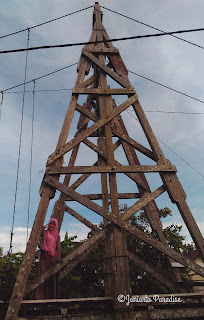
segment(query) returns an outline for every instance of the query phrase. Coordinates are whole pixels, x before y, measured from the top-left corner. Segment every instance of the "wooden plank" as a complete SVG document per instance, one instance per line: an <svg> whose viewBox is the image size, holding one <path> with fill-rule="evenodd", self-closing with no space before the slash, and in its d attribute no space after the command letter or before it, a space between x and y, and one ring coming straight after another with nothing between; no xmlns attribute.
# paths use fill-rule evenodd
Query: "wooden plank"
<svg viewBox="0 0 204 320"><path fill-rule="evenodd" d="M104 260L103 261L103 267L104 283L105 295L108 296L112 296L113 285L112 272L111 261L106 259ZM105 143L104 139L103 134L101 131L99 137L97 140L97 151L95 148L95 152L100 150L100 152L98 152L98 164L101 165L106 165L107 163L107 159ZM103 208L108 211L109 209L109 201L110 197L108 189L108 183L107 174L101 174L101 178L102 204ZM112 234L110 234L104 241L104 258L110 256L111 254L111 244ZM104 218L103 221L104 226L108 226L109 222L108 220ZM94 148L95 144L89 144L89 148L90 147ZM104 154L104 152L106 157L101 156L101 153Z"/></svg>
<svg viewBox="0 0 204 320"><path fill-rule="evenodd" d="M92 53L88 52L86 52L82 53L102 70L107 74L114 80L123 87L125 88L128 87L127 82L118 74L112 70L107 66L106 65L101 63L98 58L95 57Z"/></svg>
<svg viewBox="0 0 204 320"><path fill-rule="evenodd" d="M96 40L96 34L95 30L93 30L91 36L89 40L91 42ZM90 67L91 66L90 62L88 62L85 69L85 74L87 75L89 73ZM81 65L81 57L80 59L77 66L77 72L79 72ZM84 48L83 49L91 48L93 45L89 45L91 44L87 45L84 45Z"/></svg>
<svg viewBox="0 0 204 320"><path fill-rule="evenodd" d="M174 250L168 247L168 245L162 243L150 236L145 233L136 227L130 225L126 220L133 214L133 206L126 210L126 211L121 218L116 216L105 210L100 206L79 194L75 191L65 186L57 180L50 176L46 176L45 181L47 183L58 189L93 211L110 221L119 226L119 227L141 239L141 240L145 242L167 255L171 258L179 262L198 274L204 277L204 268L202 268L198 265ZM161 187L155 190L152 194L148 194L147 197L143 196L135 205L136 210L140 210L141 208L138 209L137 204L140 200L144 202L139 205L146 205L147 199L151 202L154 193L154 198L166 190L163 185Z"/></svg>
<svg viewBox="0 0 204 320"><path fill-rule="evenodd" d="M104 147L103 150L101 146L99 149L99 147L94 144L94 143L87 139L85 139L84 138L83 143L93 150L98 153L98 155L104 159L105 161L107 158L106 152Z"/></svg>
<svg viewBox="0 0 204 320"><path fill-rule="evenodd" d="M118 229L114 228L111 236L106 240L106 245L109 239L109 246L105 252L105 256L111 255L114 257L110 261L110 265L107 260L103 263L107 267L112 266L112 273L109 280L108 287L108 293L112 293L114 300L114 308L121 308L121 304L118 303L117 297L122 291L125 294L130 294L131 292L129 282L129 268L127 254L126 249L126 241L125 236ZM109 181L111 200L111 204L112 214L118 216L119 214L119 209L117 189L116 173L109 173ZM115 165L114 150L112 139L111 123L107 123L104 130L105 132L105 138L107 158L107 163L110 167ZM100 117L108 116L112 112L111 103L111 97L104 97L98 96L99 105ZM100 79L99 84L101 88L107 88L106 74L100 70ZM96 16L96 24L99 29L101 25L100 5L96 4L95 6L98 10ZM103 36L101 30L97 30L97 40L103 40ZM105 57L100 55L99 56L99 60L101 64L105 64ZM102 48L102 43L97 45ZM106 292L107 295L107 289Z"/></svg>
<svg viewBox="0 0 204 320"><path fill-rule="evenodd" d="M174 166L160 165L146 166L136 165L118 166L116 165L112 167L110 166L65 166L58 169L52 168L48 168L45 173L50 175L67 174L73 174L90 173L94 174L101 173L136 173L140 172L144 173L159 172L176 172L176 167Z"/></svg>
<svg viewBox="0 0 204 320"><path fill-rule="evenodd" d="M60 135L57 145L56 150L60 149L62 145L64 145L66 142L69 132L73 116L78 99L78 95L75 95L71 97L69 105L65 117ZM77 79L75 85L76 88L81 86L82 83L85 76L85 72L86 66L87 63L85 59L82 58L82 62Z"/></svg>
<svg viewBox="0 0 204 320"><path fill-rule="evenodd" d="M139 184L145 189L146 189L144 184L141 179L138 179L138 176L134 173L126 173L124 174L130 178L130 179ZM98 147L87 139L86 138L83 142L88 146L98 153L100 155L104 157L104 153L102 152L101 151ZM114 151L116 147L120 145L118 143L114 145ZM121 165L120 163L116 161L116 165L120 166ZM93 164L96 165L98 164Z"/></svg>
<svg viewBox="0 0 204 320"><path fill-rule="evenodd" d="M86 138L92 133L103 126L104 125L109 122L115 117L130 106L133 102L137 100L137 96L135 94L123 103L116 109L110 114L107 116L102 118L95 123L87 129L82 133L81 133L76 137L69 142L65 144L64 145L64 146L60 148L55 152L48 157L47 165L49 165L56 161L59 158L70 150L76 145L81 142Z"/></svg>
<svg viewBox="0 0 204 320"><path fill-rule="evenodd" d="M88 220L82 216L74 210L67 206L65 206L65 211L71 215L79 221L83 223L85 225L92 230L96 232L100 230L97 226L93 224Z"/></svg>
<svg viewBox="0 0 204 320"><path fill-rule="evenodd" d="M197 225L187 204L185 200L186 196L176 174L169 176L168 173L161 173L161 177L167 189L170 198L171 198L172 202L176 203L177 206L191 235L191 236L195 243L199 251L202 258L204 259L204 254L203 237ZM169 163L165 158L153 132L143 111L139 102L139 100L133 104L133 107L139 120L147 138L150 145L151 146L156 158L160 164L164 164Z"/></svg>
<svg viewBox="0 0 204 320"><path fill-rule="evenodd" d="M61 193L58 201L56 201L53 209L51 217L54 218L56 218L58 221L59 230L60 230L64 215L64 201L66 196L62 193ZM72 149L72 151L71 156L69 162L69 166L73 166L75 163L79 148L79 144ZM92 96L89 95L87 98L85 105L84 103L84 108L88 108L86 109L89 110L91 109ZM71 176L71 174L69 174L65 176L64 181L63 183L68 186L70 182ZM77 129L84 120L84 115L81 114L79 119ZM86 125L84 123L84 127L87 127L88 122ZM78 132L80 132L80 129L78 129Z"/></svg>
<svg viewBox="0 0 204 320"><path fill-rule="evenodd" d="M155 161L154 153L147 148L142 145L127 135L120 131L114 128L113 131L113 133L121 139L126 142L131 146L132 146L137 150L151 159Z"/></svg>
<svg viewBox="0 0 204 320"><path fill-rule="evenodd" d="M35 253L38 241L41 233L42 227L45 217L49 203L50 197L54 197L54 190L53 192L48 188L43 186L41 190L41 199L38 210L32 230L31 234L21 265L16 281L13 291L9 306L7 311L6 320L16 319L20 306L28 277ZM56 152L66 142L75 109L76 104L78 99L78 95L74 95L71 99L65 117L61 131L56 148ZM81 86L81 84L83 81L85 74L87 60L83 56L81 59L81 63L80 68L76 82L75 87ZM63 159L59 157L56 163L57 166L61 166Z"/></svg>
<svg viewBox="0 0 204 320"><path fill-rule="evenodd" d="M25 287L28 279L29 274L36 250L37 244L41 234L43 225L48 207L50 199L50 187L45 187L43 192L36 216L26 249L25 253L24 253L22 261L15 284L10 301L5 320L13 320L17 319L18 313L24 294Z"/></svg>
<svg viewBox="0 0 204 320"><path fill-rule="evenodd" d="M132 146L143 154L155 161L155 158L153 152L148 149L128 136L128 135L112 127L112 133L114 134ZM94 113L89 112L79 105L77 105L76 108L76 110L85 115L90 119L96 122L99 119L97 115Z"/></svg>
<svg viewBox="0 0 204 320"><path fill-rule="evenodd" d="M100 47L99 49L98 45L97 47L88 48L86 49L82 49L83 54L84 52L88 52L102 54L118 54L119 52L119 51L117 48L113 47L114 48Z"/></svg>
<svg viewBox="0 0 204 320"><path fill-rule="evenodd" d="M115 55L111 54L110 56L108 53L108 57L115 71L125 79L123 80L127 80L128 71L120 55ZM104 27L103 36L105 40L109 40L106 44L109 48L113 49L113 46L107 33Z"/></svg>
<svg viewBox="0 0 204 320"><path fill-rule="evenodd" d="M92 252L100 243L106 240L107 239L102 238L102 239L91 246L89 247L79 255L74 257L64 268L60 270L59 280L61 281L64 277L65 276L72 271L73 268L79 263L86 258L88 254Z"/></svg>
<svg viewBox="0 0 204 320"><path fill-rule="evenodd" d="M81 255L88 249L88 253L89 253L91 248L93 249L106 238L110 231L110 228L107 227L102 230L94 235L83 243L77 248L72 252L54 265L38 276L32 281L29 283L25 291L25 295L32 291L49 278L57 272L76 259ZM82 256L83 260L84 256Z"/></svg>
<svg viewBox="0 0 204 320"><path fill-rule="evenodd" d="M121 199L135 199L140 198L140 194L138 193L118 193L118 198ZM83 194L84 197L86 197L91 200L102 200L103 196L103 192L102 194ZM65 201L74 201L73 199L67 196L65 197ZM108 194L108 199L110 199L110 194Z"/></svg>
<svg viewBox="0 0 204 320"><path fill-rule="evenodd" d="M151 266L145 262L133 253L129 251L128 252L128 257L132 260L138 265L145 271L147 272L153 277L158 280L162 283L173 292L175 291L175 288L172 282L167 279L159 272Z"/></svg>
<svg viewBox="0 0 204 320"><path fill-rule="evenodd" d="M82 87L85 88L86 88L90 85L95 81L98 79L98 75L97 74L93 74L92 76L87 79L87 80L83 82Z"/></svg>
<svg viewBox="0 0 204 320"><path fill-rule="evenodd" d="M156 231L157 234L159 239L162 243L167 243L166 239L163 233L162 223L161 223L159 214L159 210L154 200L150 202L143 208L148 219L150 223L152 230ZM132 145L125 142L125 140L122 140L122 145L127 158L128 162L130 165L135 164L140 165L140 163L135 150L133 146ZM143 173L138 173L139 180L143 182L143 185L136 183L141 196L145 195L146 192L151 192L149 185L145 176ZM167 257L165 257L166 262L169 268L169 275L171 278L173 284L174 282L176 287L177 286L176 279L180 281L181 277L179 276L179 272L176 272L176 270L172 268L171 263L171 259ZM119 115L118 117L114 119L114 123L117 129L124 134L128 135L128 132L124 124L122 117ZM113 108L117 107L115 102L113 98L112 103L113 101ZM177 291L180 291L179 287ZM176 278L175 280L175 276L176 274Z"/></svg>
<svg viewBox="0 0 204 320"><path fill-rule="evenodd" d="M130 219L133 215L144 207L151 201L155 199L167 190L166 189L163 184L162 186L158 188L154 191L150 193L148 192L141 197L137 202L127 209L123 215L122 214L122 219L125 220L126 220Z"/></svg>
<svg viewBox="0 0 204 320"><path fill-rule="evenodd" d="M106 88L75 88L72 90L72 94L82 94L89 95L87 94L100 95L128 95L135 94L135 90L133 88L127 89L122 89L118 88L114 89Z"/></svg>

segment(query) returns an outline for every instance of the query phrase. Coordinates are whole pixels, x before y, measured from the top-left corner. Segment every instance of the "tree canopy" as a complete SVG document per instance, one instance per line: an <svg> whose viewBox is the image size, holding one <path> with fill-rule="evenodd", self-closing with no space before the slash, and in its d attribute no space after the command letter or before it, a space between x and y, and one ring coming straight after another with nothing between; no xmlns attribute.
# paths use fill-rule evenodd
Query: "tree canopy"
<svg viewBox="0 0 204 320"><path fill-rule="evenodd" d="M60 286L60 298L78 297L95 296L104 296L103 258L104 250L103 243L94 250L69 273L62 280L63 285ZM165 256L160 252L127 232L126 237L128 250L135 254L140 258L162 274L168 279L171 279L171 273ZM22 259L23 253L19 252L11 255L3 255L3 251L0 247L0 300L9 300ZM130 261L130 279L133 294L139 294L164 293L169 292L167 288L157 280L132 261ZM181 233L183 227L173 223L162 230L169 246L178 252L188 252L194 249L194 245L185 243L185 238ZM144 212L142 211L137 215L133 216L130 221L131 224L138 227L144 232L157 239L157 234L151 230L149 223ZM66 233L64 239L61 243L61 252L62 258L70 253L85 241L77 241L77 236L72 237L68 237L68 233ZM36 253L29 278L32 279L35 275L38 262ZM160 218L164 219L171 215L171 211L168 207L160 210ZM189 274L184 267L182 275L184 281L184 285L189 286L190 282ZM122 206L120 211L121 215L128 206ZM87 238L92 236L94 232L89 232Z"/></svg>

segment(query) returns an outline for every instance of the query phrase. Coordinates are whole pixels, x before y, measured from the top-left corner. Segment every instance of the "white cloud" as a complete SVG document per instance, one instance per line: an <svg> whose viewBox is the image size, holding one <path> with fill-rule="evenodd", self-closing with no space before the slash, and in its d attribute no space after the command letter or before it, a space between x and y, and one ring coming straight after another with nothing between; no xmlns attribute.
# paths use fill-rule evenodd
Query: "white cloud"
<svg viewBox="0 0 204 320"><path fill-rule="evenodd" d="M157 39L151 39L128 41L113 43L119 50L127 68L173 88L204 100L203 91L203 76L204 72L203 55L203 50L192 46L171 37L161 37ZM39 200L38 191L43 175L38 172L45 169L45 164L50 153L54 152L70 96L70 92L44 92L35 94L34 151L33 157L32 208L32 219L34 219L36 206ZM1 238L4 247L8 249L9 241L9 226L11 220L15 186L20 124L20 117L22 102L22 95L5 93L2 114L0 129L1 140L0 144L1 174L2 178L0 187L2 223L6 230ZM148 0L127 0L129 2L101 0L100 4L166 31L171 30L199 27L203 22L204 1L196 0L181 0L175 4L171 1L157 0L153 3ZM155 134L187 161L203 173L204 150L203 146L204 126L204 116L177 115L152 113L146 113ZM93 5L94 1L89 0L73 2L64 0L54 1L34 1L29 0L18 5L13 1L2 3L0 15L2 35L75 11L89 5ZM92 19L92 8L80 13L43 26L35 29L31 29L30 38L30 46L48 44L75 42L88 39L91 33ZM185 111L203 112L203 105L131 74L128 76L135 87L144 110ZM17 204L16 225L25 226L27 214L26 210L29 170L32 94L26 94L19 181ZM28 61L28 79L32 79L78 61L82 47L68 48L29 52ZM180 160L161 144L164 154L178 167L181 178L191 198L191 206L201 211L203 198L202 191L204 181ZM25 63L25 54L15 54L1 55L0 74L0 90L4 89L23 82ZM104 15L103 20L110 37L117 37L150 33L155 31L103 9ZM49 77L36 81L36 90L54 88L73 88L77 74L76 66ZM132 138L149 146L138 123L128 114L124 113L124 120ZM25 47L27 34L20 35L1 39L2 48ZM92 153L83 147L76 164L90 164L96 160L92 158ZM202 33L193 33L184 37L204 46ZM14 238L20 249L25 239L25 229L15 233ZM83 236L85 229L76 226L73 233ZM90 179L88 190L95 189L94 181ZM74 136L74 126L70 131L70 138ZM199 215L197 219L202 224L203 215ZM25 87L32 90L32 84ZM22 90L21 87L14 90Z"/></svg>
<svg viewBox="0 0 204 320"><path fill-rule="evenodd" d="M75 222L71 222L71 223L64 225L63 226L60 232L61 240L62 242L66 233L64 232L68 232L68 237L76 236L77 235L76 241L80 241L86 239L87 235L90 230L90 229L85 226L81 223ZM26 247L27 239L27 228L23 227L15 227L13 231L14 235L13 236L13 240L12 244L13 244L12 252L15 253L21 251L19 252L24 252ZM0 246L4 248L3 249L4 254L8 253L9 248L10 238L10 231L12 229L8 226L4 226L1 228L0 235ZM31 229L32 228L28 228L28 236L30 235Z"/></svg>

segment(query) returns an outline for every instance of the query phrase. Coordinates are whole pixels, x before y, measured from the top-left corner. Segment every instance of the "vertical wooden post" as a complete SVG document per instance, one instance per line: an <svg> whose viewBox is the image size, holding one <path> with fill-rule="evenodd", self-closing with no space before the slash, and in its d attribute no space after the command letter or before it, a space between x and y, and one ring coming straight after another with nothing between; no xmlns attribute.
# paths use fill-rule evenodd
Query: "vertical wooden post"
<svg viewBox="0 0 204 320"><path fill-rule="evenodd" d="M106 280L105 284L109 287L106 288L106 294L110 294L112 292L115 310L124 308L124 304L121 304L116 298L121 294L130 294L131 290L129 280L129 268L125 235L117 228L115 226L112 233L106 241L110 243L105 248L105 258L104 265L107 272L110 272L106 276ZM119 207L117 191L116 173L109 173L109 180L111 204L111 210L113 215L119 216ZM113 146L111 124L106 124L104 129L105 133L105 139L107 159L107 164L110 166L115 166L114 150ZM99 94L98 101L100 114L100 118L106 116L112 111L112 101L110 96L100 96ZM102 42L103 38L102 33L104 29L102 25L102 13L98 4L95 4L95 17L96 22L94 26L96 29L97 40ZM107 88L106 74L101 70L99 70L100 75L99 80L99 86L102 88ZM107 181L105 176L102 176L102 185L107 193ZM99 55L99 61L105 65L105 58L103 55ZM108 202L106 198L104 204L108 209ZM98 47L100 48L104 45L99 42ZM112 276L112 291L111 289L111 275ZM111 256L111 260L107 258ZM112 275L110 273L112 268ZM118 319L119 314L117 316Z"/></svg>

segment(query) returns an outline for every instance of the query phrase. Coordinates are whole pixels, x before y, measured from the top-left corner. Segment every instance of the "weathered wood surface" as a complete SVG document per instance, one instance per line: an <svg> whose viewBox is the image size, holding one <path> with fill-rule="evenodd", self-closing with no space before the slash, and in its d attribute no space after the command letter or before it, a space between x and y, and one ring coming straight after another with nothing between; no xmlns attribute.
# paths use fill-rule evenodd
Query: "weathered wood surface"
<svg viewBox="0 0 204 320"><path fill-rule="evenodd" d="M118 130L113 127L112 128L112 133L116 136L117 136L121 139L122 139L126 142L134 147L134 148L142 153L151 159L155 161L155 158L153 152L136 141L130 137L126 134L125 134L121 131ZM96 122L97 121L100 119L92 112L92 113L88 111L79 105L77 103L76 110L78 111L82 114L86 115L88 118Z"/></svg>
<svg viewBox="0 0 204 320"><path fill-rule="evenodd" d="M119 89L101 88L74 88L72 91L73 94L81 94L86 95L91 94L96 95L126 95L135 94L135 90L133 88L129 89Z"/></svg>
<svg viewBox="0 0 204 320"><path fill-rule="evenodd" d="M176 174L171 176L167 173L160 173L161 177L167 189L170 198L177 206L188 229L199 251L202 258L204 259L204 240L202 235L185 200L186 196L184 191L182 187ZM143 129L157 161L161 164L165 164L170 163L165 158L161 149L153 132L138 100L133 104L133 107L141 125Z"/></svg>
<svg viewBox="0 0 204 320"><path fill-rule="evenodd" d="M111 54L111 53L114 54L119 53L119 50L116 48L112 48L100 47L100 49L97 45L97 47L82 49L83 54L84 52L88 52L102 54L108 54L106 53Z"/></svg>
<svg viewBox="0 0 204 320"><path fill-rule="evenodd" d="M88 199L83 197L75 191L65 186L55 179L50 176L47 176L44 181L53 186L66 194L103 217L117 225L121 228L130 233L134 235L155 248L167 255L171 258L179 262L198 274L204 277L204 268L202 268L198 265L185 257L171 248L148 235L143 232L136 227L131 226L128 222L124 222L127 218L137 212L138 207L133 210L133 206L126 210L121 219L121 218L113 215L105 210L101 207L95 203ZM166 190L163 186L151 193L158 192L158 196ZM150 194L148 194L149 201L153 200ZM135 208L137 204L136 202ZM131 212L128 211L131 210Z"/></svg>
<svg viewBox="0 0 204 320"><path fill-rule="evenodd" d="M162 283L173 292L177 292L175 290L175 287L171 281L167 279L160 273L155 269L140 258L133 253L129 251L128 252L128 257L132 260L138 265L145 271L149 273L153 277L158 280Z"/></svg>
<svg viewBox="0 0 204 320"><path fill-rule="evenodd" d="M87 250L88 250L89 253L91 248L93 249L94 248L108 235L110 231L110 227L108 226L94 235L72 252L57 263L35 278L34 280L29 283L25 291L25 295L29 293L30 292L53 275L60 270L76 259ZM83 256L82 260L85 257Z"/></svg>
<svg viewBox="0 0 204 320"><path fill-rule="evenodd" d="M123 80L117 73L112 70L107 66L103 63L100 62L98 58L95 57L92 53L88 52L84 52L83 54L95 64L103 71L107 74L114 80L123 87L126 88L126 81Z"/></svg>
<svg viewBox="0 0 204 320"><path fill-rule="evenodd" d="M49 203L50 199L50 188L45 186L41 199L36 216L30 236L23 258L18 275L16 281L10 301L10 302L5 319L6 320L16 319L18 314L18 313L24 293L25 288L28 278L29 274L36 250L37 244L41 234L44 221Z"/></svg>
<svg viewBox="0 0 204 320"><path fill-rule="evenodd" d="M113 167L109 166L69 166L65 167L65 166L58 169L52 168L46 170L46 174L52 175L65 174L72 174L91 173L95 174L98 173L136 173L140 172L144 173L151 172L175 172L177 171L175 166L159 165L150 166L132 165L123 166L121 165L114 165Z"/></svg>
<svg viewBox="0 0 204 320"><path fill-rule="evenodd" d="M140 198L140 194L138 193L118 193L118 199L133 199ZM103 198L104 194L105 193L100 193L102 194L83 194L84 197L86 197L91 200L101 200ZM75 201L70 197L66 196L65 199L65 201ZM110 199L110 195L107 191L107 198Z"/></svg>
<svg viewBox="0 0 204 320"><path fill-rule="evenodd" d="M77 137L73 138L70 142L67 143L56 152L55 152L48 157L47 165L49 165L56 161L59 158L70 150L76 145L83 141L86 138L92 133L103 126L104 125L109 122L115 117L123 111L125 110L132 104L137 100L136 94L121 104L121 105L111 113L104 117L99 120L87 129L82 133L80 133Z"/></svg>
<svg viewBox="0 0 204 320"><path fill-rule="evenodd" d="M96 232L100 230L97 226L93 224L88 220L81 215L71 208L67 206L64 207L65 211L74 217L79 221L83 223L85 225L92 230Z"/></svg>

